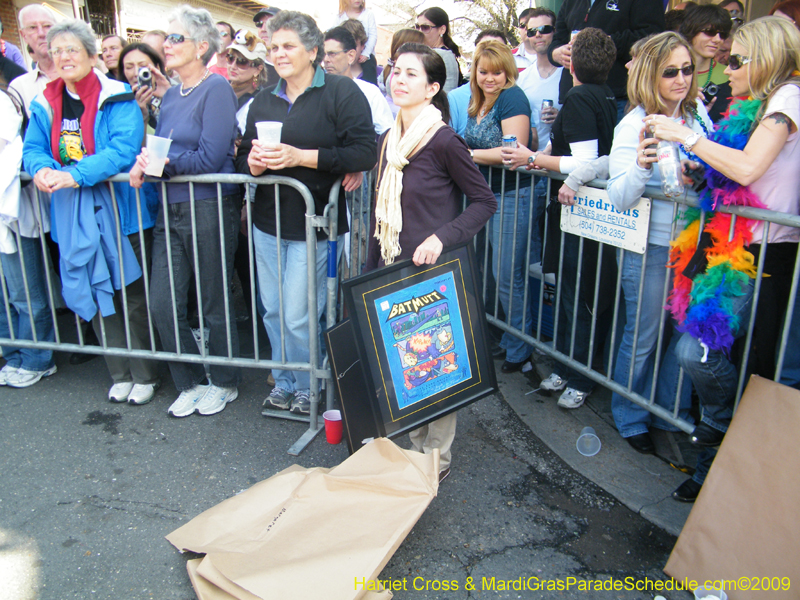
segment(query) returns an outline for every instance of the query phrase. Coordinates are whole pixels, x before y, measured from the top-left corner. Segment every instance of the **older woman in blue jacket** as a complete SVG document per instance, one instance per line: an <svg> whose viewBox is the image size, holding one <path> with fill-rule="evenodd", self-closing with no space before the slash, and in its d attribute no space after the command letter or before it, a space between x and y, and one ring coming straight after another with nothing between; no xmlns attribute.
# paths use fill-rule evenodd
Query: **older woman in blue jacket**
<svg viewBox="0 0 800 600"><path fill-rule="evenodd" d="M152 189L144 192L139 203L128 183L116 183L113 189L119 212L115 215L110 186L104 180L129 169L138 153L143 135L141 113L127 84L111 80L94 68L96 59L95 34L84 21L68 20L55 25L48 33L48 45L59 75L31 104L31 118L26 135L23 153L24 165L40 191L52 193L51 230L61 252L62 293L68 306L85 320L93 320L94 331L111 347L127 347L125 319L129 323L131 348L146 349L151 347L142 272L142 240L147 251L157 208L157 197ZM139 404L149 401L158 385L157 364L136 358L106 356L106 362L114 382L108 396L112 401ZM124 310L121 294L115 292L126 286L127 315ZM124 236L117 240L117 217ZM140 214L143 236L139 234Z"/></svg>

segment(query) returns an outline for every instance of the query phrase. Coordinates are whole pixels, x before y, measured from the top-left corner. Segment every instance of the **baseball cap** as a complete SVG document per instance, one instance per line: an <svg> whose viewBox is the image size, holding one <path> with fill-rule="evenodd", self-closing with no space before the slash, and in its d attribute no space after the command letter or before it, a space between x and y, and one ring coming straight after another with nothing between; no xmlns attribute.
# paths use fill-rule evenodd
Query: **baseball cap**
<svg viewBox="0 0 800 600"><path fill-rule="evenodd" d="M266 6L261 8L260 8L253 18L254 23L258 23L262 17L267 15L270 17L275 16L282 9L272 6Z"/></svg>

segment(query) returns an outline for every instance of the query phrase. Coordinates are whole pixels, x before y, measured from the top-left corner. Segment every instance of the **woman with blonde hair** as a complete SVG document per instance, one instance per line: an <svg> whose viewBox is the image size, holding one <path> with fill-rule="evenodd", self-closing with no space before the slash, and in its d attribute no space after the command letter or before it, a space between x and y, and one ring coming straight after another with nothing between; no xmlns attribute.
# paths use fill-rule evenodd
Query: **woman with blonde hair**
<svg viewBox="0 0 800 600"><path fill-rule="evenodd" d="M703 105L697 99L694 57L690 43L675 32L664 32L649 39L642 45L629 71L628 96L633 107L617 127L609 162L608 198L617 210L626 211L638 203L647 184L660 186L660 174L655 151L656 140L646 138L643 120L646 115L660 114L664 121L685 121L689 132L700 137L711 131L711 122ZM676 217L676 204L667 201L652 200L647 249L644 255L626 251L619 265L627 319L615 364L614 381L645 398L651 397L652 377L659 335L673 221ZM653 417L649 411L615 393L612 397L612 411L618 431L637 452L654 453L650 430L651 426L667 430L675 429ZM679 368L671 347L665 355L659 374L655 403L671 410L677 393ZM682 406L690 401L690 386L684 382L680 399ZM637 311L640 288L642 293L640 313Z"/></svg>
<svg viewBox="0 0 800 600"><path fill-rule="evenodd" d="M530 199L531 176L524 173L517 175L506 173L500 168L503 164L501 149L503 136L513 135L520 146L527 147L531 133L530 104L523 90L516 85L518 73L511 50L508 46L495 40L487 40L478 44L473 57L470 87L472 93L467 112L468 116L464 137L473 158L490 184L498 203L498 213L492 218L490 226L490 240L493 250L492 270L496 281L500 301L512 327L518 330L529 330L532 322L530 307L524 301L524 287ZM502 367L504 372L512 372L520 369L527 362L532 350L530 346L510 334L504 334L500 346L506 350L506 359Z"/></svg>
<svg viewBox="0 0 800 600"><path fill-rule="evenodd" d="M765 254L761 284L749 367L752 372L771 379L775 374L775 349L789 295L800 233L796 228L772 224L766 237L763 222L739 217L733 225L730 215L712 212L719 204L758 207L796 216L800 207L800 136L797 129L800 124L800 33L789 20L777 17L765 17L739 27L734 37L727 70L734 100L725 119L708 139L663 115L651 114L644 119L657 138L678 142L705 164L708 189L700 199L706 215L689 214L689 224L676 240L671 257L676 273L669 305L683 332L676 349L678 360L691 377L703 409L701 422L693 431L691 440L696 446L715 447L721 442L732 419L739 373L729 354L734 341L747 331L757 268L762 250ZM685 497L696 496L706 474L699 467L697 474L674 492ZM703 229L699 244L701 220Z"/></svg>

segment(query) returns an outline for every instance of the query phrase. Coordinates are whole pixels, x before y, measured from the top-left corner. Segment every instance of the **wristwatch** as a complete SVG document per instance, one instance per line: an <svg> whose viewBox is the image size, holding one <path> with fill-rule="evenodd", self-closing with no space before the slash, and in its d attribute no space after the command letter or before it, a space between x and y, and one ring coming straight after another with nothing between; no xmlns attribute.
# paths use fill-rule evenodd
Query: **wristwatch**
<svg viewBox="0 0 800 600"><path fill-rule="evenodd" d="M536 152L529 156L527 161L528 165L534 166L535 160L538 154L538 152Z"/></svg>
<svg viewBox="0 0 800 600"><path fill-rule="evenodd" d="M695 132L686 137L682 144L685 151L690 152L697 142L703 137L701 133Z"/></svg>

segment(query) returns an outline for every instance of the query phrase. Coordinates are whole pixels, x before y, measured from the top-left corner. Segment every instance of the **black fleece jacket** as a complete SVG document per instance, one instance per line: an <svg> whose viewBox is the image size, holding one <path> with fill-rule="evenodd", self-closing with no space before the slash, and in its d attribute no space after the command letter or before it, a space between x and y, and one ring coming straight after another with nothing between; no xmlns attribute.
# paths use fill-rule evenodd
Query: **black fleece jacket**
<svg viewBox="0 0 800 600"><path fill-rule="evenodd" d="M238 172L251 174L247 159L253 139L257 139L255 123L262 121L279 121L283 123L280 142L302 149L318 149L318 169L297 167L273 171L266 170L263 174L295 178L309 188L315 203L315 214L322 215L332 185L342 174L369 171L377 161L376 140L369 105L365 96L351 79L324 73L319 69L311 86L290 106L286 100L273 93L276 86L261 91L255 98L249 109L246 128L235 162ZM281 239L296 241L305 240L305 220L306 206L301 194L290 186L280 186ZM267 234L276 235L275 186L257 186L253 214L254 225ZM345 197L342 189L339 196L338 233L343 234L348 231ZM320 229L317 239L325 239L325 234Z"/></svg>
<svg viewBox="0 0 800 600"><path fill-rule="evenodd" d="M564 0L557 16L555 34L548 52L549 58L554 65L561 66L553 61L553 50L570 42L572 31L592 27L601 29L611 37L617 49L617 58L609 74L607 84L613 91L617 99L627 99L627 72L625 65L630 59L630 48L638 40L652 34L665 31L664 13L662 0L595 0L593 5L587 0ZM572 78L567 68L563 70L560 85L560 101L563 105L567 91L572 87Z"/></svg>

